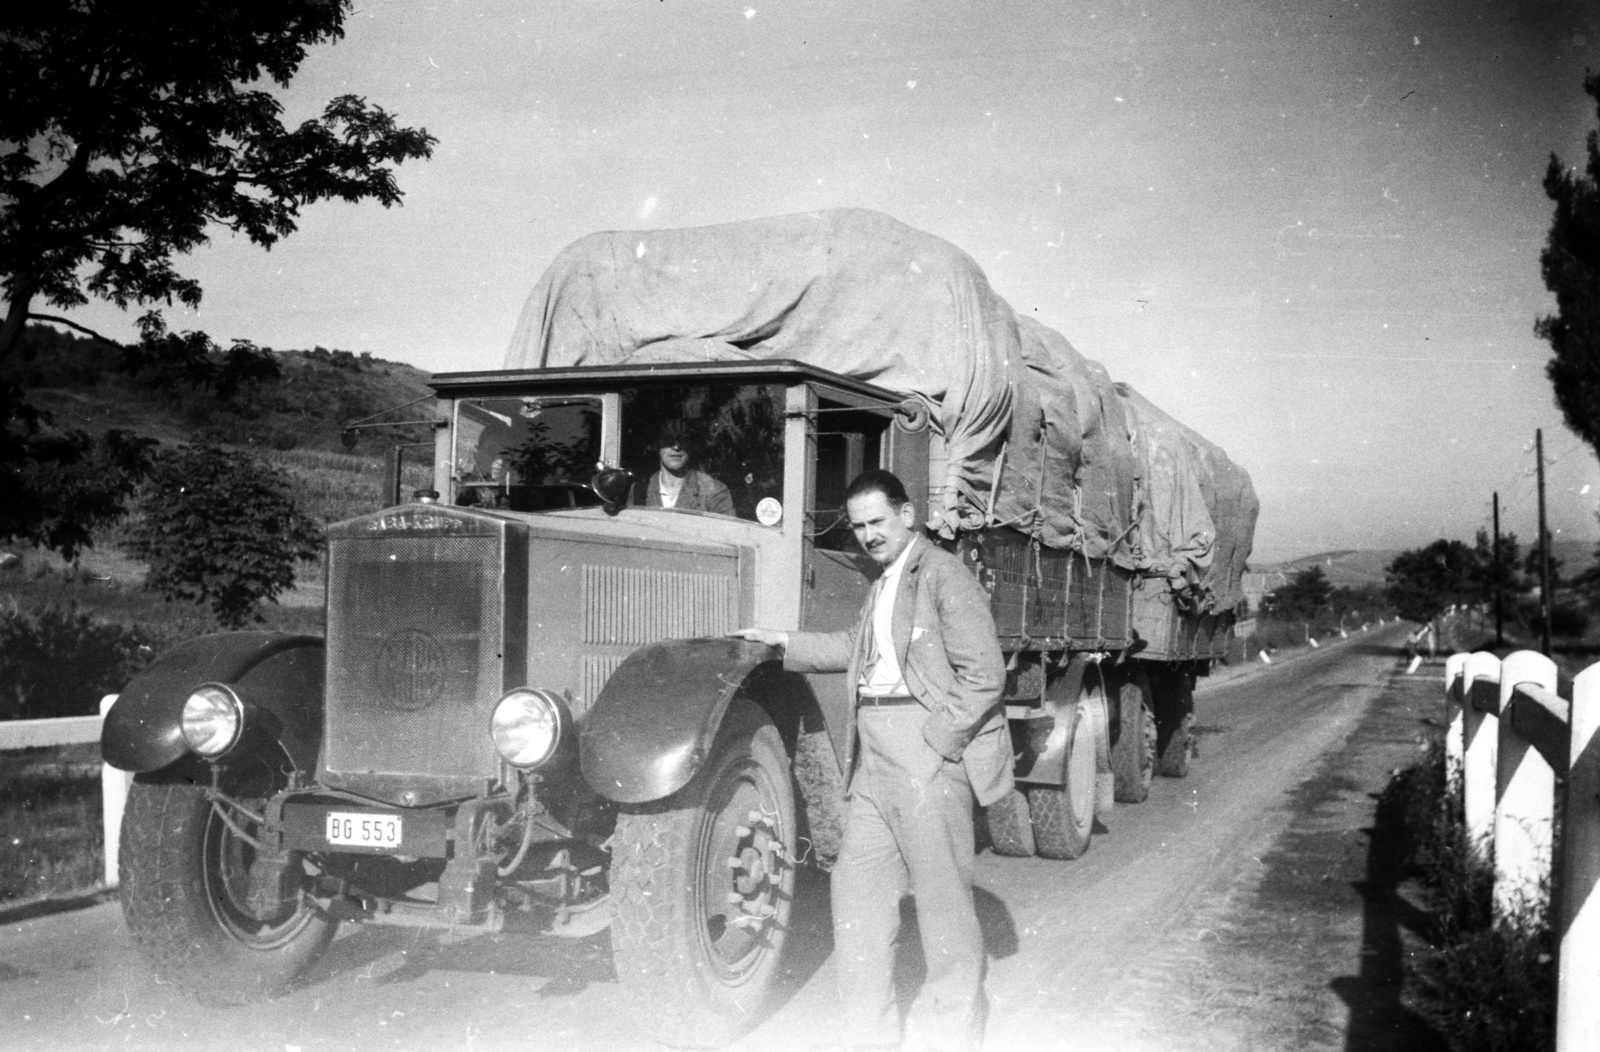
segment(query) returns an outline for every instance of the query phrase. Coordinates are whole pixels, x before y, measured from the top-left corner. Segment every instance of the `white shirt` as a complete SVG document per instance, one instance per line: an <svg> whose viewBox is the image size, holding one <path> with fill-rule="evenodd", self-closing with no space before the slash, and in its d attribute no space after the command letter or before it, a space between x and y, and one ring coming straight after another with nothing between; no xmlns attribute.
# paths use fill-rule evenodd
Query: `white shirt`
<svg viewBox="0 0 1600 1052"><path fill-rule="evenodd" d="M674 508L684 482L684 476L676 476L663 469L658 474L658 490L662 508Z"/></svg>
<svg viewBox="0 0 1600 1052"><path fill-rule="evenodd" d="M860 693L875 696L908 694L893 642L892 624L899 579L915 543L914 539L880 577L871 623L873 648L870 654L871 666L862 673Z"/></svg>

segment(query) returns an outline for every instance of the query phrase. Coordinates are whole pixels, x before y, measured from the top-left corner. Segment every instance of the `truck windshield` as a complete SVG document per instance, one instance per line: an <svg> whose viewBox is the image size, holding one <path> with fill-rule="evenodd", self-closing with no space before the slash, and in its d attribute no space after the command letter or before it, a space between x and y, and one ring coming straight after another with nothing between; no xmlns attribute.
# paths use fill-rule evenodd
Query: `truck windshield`
<svg viewBox="0 0 1600 1052"><path fill-rule="evenodd" d="M783 422L784 390L781 384L713 384L645 386L622 393L621 464L636 478L631 504L733 515L755 520L757 505L765 498L781 501L783 482Z"/></svg>
<svg viewBox="0 0 1600 1052"><path fill-rule="evenodd" d="M463 505L481 505L517 511L539 511L598 505L599 499L587 485L600 459L602 402L597 396L464 399L457 403L455 441L456 502Z"/></svg>
<svg viewBox="0 0 1600 1052"><path fill-rule="evenodd" d="M783 385L712 383L689 385L649 385L620 391L620 463L633 477L630 506L670 508L757 519L756 509L764 498L783 498ZM463 399L456 402L454 467L457 503L529 512L596 506L601 502L588 485L602 459L603 397L596 394Z"/></svg>

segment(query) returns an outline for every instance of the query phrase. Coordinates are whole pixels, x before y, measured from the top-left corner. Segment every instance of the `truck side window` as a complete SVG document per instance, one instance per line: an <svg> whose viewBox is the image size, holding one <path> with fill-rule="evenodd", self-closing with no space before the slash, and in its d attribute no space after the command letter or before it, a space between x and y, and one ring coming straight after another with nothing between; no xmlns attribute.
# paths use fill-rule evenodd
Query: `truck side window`
<svg viewBox="0 0 1600 1052"><path fill-rule="evenodd" d="M765 498L783 499L783 451L784 387L780 384L715 383L694 385L670 384L637 388L622 392L621 463L635 478L633 505L661 506L660 473L666 470L661 443L680 442L687 457L686 467L674 463L676 469L695 476L689 487L697 494L715 494L717 506L684 504L684 510L721 511L754 521L756 505Z"/></svg>
<svg viewBox="0 0 1600 1052"><path fill-rule="evenodd" d="M587 485L600 457L601 400L593 396L571 397L526 397L469 399L458 402L455 431L456 502L528 512L591 506L600 502Z"/></svg>
<svg viewBox="0 0 1600 1052"><path fill-rule="evenodd" d="M855 552L856 545L847 520L844 493L850 482L865 470L880 466L883 432L888 421L885 416L821 401L815 423L816 465L814 505L810 513L810 528L814 545L823 550Z"/></svg>

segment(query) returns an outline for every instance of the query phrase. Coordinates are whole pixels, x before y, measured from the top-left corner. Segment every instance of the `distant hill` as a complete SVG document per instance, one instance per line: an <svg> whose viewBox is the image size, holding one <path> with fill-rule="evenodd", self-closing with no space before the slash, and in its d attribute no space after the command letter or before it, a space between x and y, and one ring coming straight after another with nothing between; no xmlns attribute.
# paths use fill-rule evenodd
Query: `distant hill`
<svg viewBox="0 0 1600 1052"><path fill-rule="evenodd" d="M248 386L228 401L186 382L162 383L160 377L127 370L123 351L102 342L35 325L0 368L0 378L21 386L29 403L52 414L54 427L98 433L116 428L170 444L209 443L244 449L286 473L301 509L321 523L337 522L384 506L385 449L423 437L418 428L364 430L357 449L346 450L340 441L344 423L430 396L427 373L408 365L321 347L305 350L270 351L282 374L276 379ZM119 550L120 528L109 529L79 563L99 580L141 581L146 568ZM283 600L286 606L321 604L321 566L300 566L298 588ZM414 450L408 457L404 493L428 484L432 474ZM54 556L13 545L30 564L59 565ZM430 407L414 405L395 419L419 419Z"/></svg>
<svg viewBox="0 0 1600 1052"><path fill-rule="evenodd" d="M220 400L210 392L182 383L168 383L152 372L128 372L122 351L99 341L33 324L13 354L0 366L0 377L23 388L31 404L52 414L57 428L76 428L95 433L115 427L166 442L209 442L262 450L340 450L342 423L429 395L428 374L409 365L327 348L277 351L267 347L281 371L280 378L247 387L231 400Z"/></svg>
<svg viewBox="0 0 1600 1052"><path fill-rule="evenodd" d="M1249 567L1253 573L1292 575L1313 565L1322 567L1330 583L1335 587L1358 587L1385 584L1385 569L1402 551L1398 549L1332 551L1313 554L1274 564ZM1560 573L1563 578L1570 578L1586 569L1595 562L1596 542L1558 539L1551 544L1551 556L1560 563Z"/></svg>
<svg viewBox="0 0 1600 1052"><path fill-rule="evenodd" d="M1321 566L1330 584L1336 587L1349 587L1382 586L1385 582L1385 569L1400 552L1396 550L1381 549L1377 550L1347 550L1318 553L1270 565L1251 566L1251 572L1278 573L1288 577L1313 565Z"/></svg>

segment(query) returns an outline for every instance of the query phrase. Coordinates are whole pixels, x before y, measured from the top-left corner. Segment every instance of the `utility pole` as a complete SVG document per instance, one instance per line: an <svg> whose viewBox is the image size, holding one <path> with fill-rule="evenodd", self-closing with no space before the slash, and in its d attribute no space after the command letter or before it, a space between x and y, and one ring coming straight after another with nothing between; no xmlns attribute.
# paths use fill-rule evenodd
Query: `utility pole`
<svg viewBox="0 0 1600 1052"><path fill-rule="evenodd" d="M1536 429L1537 490L1538 500L1538 519L1540 554L1540 565L1541 653L1548 657L1551 653L1551 607L1548 542L1545 501L1545 479L1542 434L1542 429Z"/></svg>
<svg viewBox="0 0 1600 1052"><path fill-rule="evenodd" d="M1503 584L1502 575L1499 506L1498 492L1493 495L1493 551L1492 574L1493 600L1496 634L1496 647L1504 647L1503 630L1502 595Z"/></svg>

